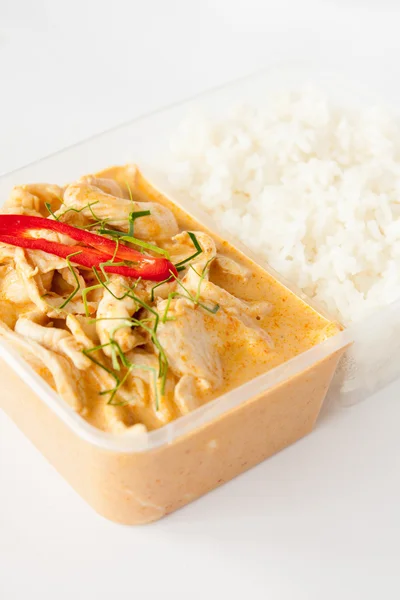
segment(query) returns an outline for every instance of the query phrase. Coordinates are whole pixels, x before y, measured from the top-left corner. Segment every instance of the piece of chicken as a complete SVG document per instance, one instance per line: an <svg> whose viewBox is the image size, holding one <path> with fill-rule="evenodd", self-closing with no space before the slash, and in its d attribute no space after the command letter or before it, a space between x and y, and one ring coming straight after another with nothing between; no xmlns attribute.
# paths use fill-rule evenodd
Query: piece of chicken
<svg viewBox="0 0 400 600"><path fill-rule="evenodd" d="M172 262L176 264L192 256L196 251L192 240L187 231L184 231L174 236L170 242L164 245L165 247L171 255ZM202 250L202 252L196 257L185 264L185 266L189 269L190 265L197 265L197 270L201 270L217 256L216 246L212 238L203 232L192 232L195 236Z"/></svg>
<svg viewBox="0 0 400 600"><path fill-rule="evenodd" d="M9 328L13 329L16 321L18 317L18 305L11 301L3 299L0 299L0 320L4 322Z"/></svg>
<svg viewBox="0 0 400 600"><path fill-rule="evenodd" d="M86 283L84 279L80 274L78 269L76 267L72 267L74 271L76 277L78 281L78 284L72 272L68 266L63 268L58 270L58 271L65 283L69 285L73 290L78 286L80 287L77 290L75 298L82 297L82 293L86 286Z"/></svg>
<svg viewBox="0 0 400 600"><path fill-rule="evenodd" d="M25 208L23 206L17 207L8 207L3 206L0 212L1 214L5 214L22 215L31 216L42 217L43 215L39 212L33 209Z"/></svg>
<svg viewBox="0 0 400 600"><path fill-rule="evenodd" d="M121 187L115 180L108 178L96 177L92 175L88 175L80 178L78 184L82 183L90 186L94 186L109 195L122 198L126 196L122 191ZM128 192L128 188L126 191Z"/></svg>
<svg viewBox="0 0 400 600"><path fill-rule="evenodd" d="M71 333L82 348L89 349L99 344L99 340L98 338L95 324L88 318L77 315L69 314L66 318L66 324Z"/></svg>
<svg viewBox="0 0 400 600"><path fill-rule="evenodd" d="M25 211L32 211L46 217L50 214L46 207L46 203L49 204L52 210L57 210L60 206L62 202L63 189L56 185L36 183L38 184L32 184L17 186L14 187L9 197L4 205L6 209L12 209L12 213L16 213L18 209Z"/></svg>
<svg viewBox="0 0 400 600"><path fill-rule="evenodd" d="M128 389L126 385L121 387L110 403L111 394L104 394L115 387L116 383L115 379L104 369L97 364L93 363L92 368L86 373L91 381L91 387L103 393L98 395L98 400L90 406L89 420L95 420L97 425L105 431L120 434L130 432L134 433L146 431L145 426L135 421L130 404L133 400L132 389ZM100 352L95 354L96 360L101 360Z"/></svg>
<svg viewBox="0 0 400 600"><path fill-rule="evenodd" d="M111 340L115 340L119 345L123 352L128 352L145 341L143 337L139 332L132 329L132 324L129 318L137 311L139 307L135 301L130 296L126 295L130 288L130 282L127 278L117 275L111 275L107 284L108 290L104 289L103 297L99 303L97 311L97 331L101 344L108 344ZM107 346L103 349L106 356L112 356L113 350L112 346Z"/></svg>
<svg viewBox="0 0 400 600"><path fill-rule="evenodd" d="M44 313L45 312L48 317L55 319L65 319L69 314L73 314L82 316L86 315L86 309L87 307L89 315L94 316L96 312L97 303L93 302L87 302L86 306L81 299L72 299L62 308L61 308L68 298L64 297L61 297L51 294L47 294L45 298L46 302Z"/></svg>
<svg viewBox="0 0 400 600"><path fill-rule="evenodd" d="M49 272L41 274L41 278L42 284L45 290L48 291L51 289L52 281L53 281L54 271L49 271Z"/></svg>
<svg viewBox="0 0 400 600"><path fill-rule="evenodd" d="M141 280L137 285L134 292L142 301L148 304L152 304L156 299L160 298L164 299L168 298L169 294L173 292L177 291L177 285L175 280L171 278L171 281L167 282L163 282L156 284L155 282L147 280Z"/></svg>
<svg viewBox="0 0 400 600"><path fill-rule="evenodd" d="M256 323L272 311L272 304L263 301L250 303L235 297L226 290L209 281L209 272L212 261L219 259L213 239L208 235L202 232L194 232L197 240L203 252L190 261L185 274L181 281L183 287L175 289L184 295L186 290L192 298L200 300L208 306L212 307L218 305L225 311L243 322L245 326L252 329L273 348L273 342L267 332ZM248 277L248 273L232 260L222 256L219 262L220 267L244 279ZM174 237L173 244L178 251L181 258L183 252L182 247L187 247L185 254L190 256L189 247L190 237L186 231ZM171 254L174 249L170 248Z"/></svg>
<svg viewBox="0 0 400 600"><path fill-rule="evenodd" d="M77 371L68 359L55 352L49 350L45 348L40 344L34 341L27 339L16 332L12 331L4 322L0 321L0 337L2 338L18 351L18 352L32 367L36 372L43 376L43 367L46 368L51 377L49 382L71 407L75 411L83 415L85 413L84 390L80 382L79 371Z"/></svg>
<svg viewBox="0 0 400 600"><path fill-rule="evenodd" d="M99 340L95 324L89 318L75 315L68 315L66 319L66 324L78 344L84 349L89 350L99 345ZM101 392L111 390L115 387L116 381L108 371L91 360L91 367L89 373L90 377L95 380L95 388ZM106 394L100 408L103 413L105 419L108 424L104 430L124 429L123 418L120 407L113 404L107 404L108 398ZM90 354L91 357L101 364L105 364L108 370L110 366L104 356L103 352L99 350ZM130 398L129 392L122 387L116 395L116 401L129 402Z"/></svg>
<svg viewBox="0 0 400 600"><path fill-rule="evenodd" d="M37 312L26 313L17 320L15 327L16 332L25 337L40 344L49 350L60 353L70 359L76 368L80 370L85 370L92 366L92 361L81 352L83 348L77 341L74 336L65 330L48 326L44 326L47 320L43 313Z"/></svg>
<svg viewBox="0 0 400 600"><path fill-rule="evenodd" d="M235 277L241 281L246 282L249 280L251 273L250 269L232 259L232 258L222 255L218 254L215 259L213 265L217 267L225 274Z"/></svg>
<svg viewBox="0 0 400 600"><path fill-rule="evenodd" d="M69 266L52 272L54 276L52 280L51 291L46 294L47 314L53 318L66 318L67 314L84 315L88 314L94 316L102 296L98 294L98 290L90 290L88 295L85 298L83 293L87 286L86 281L81 274L77 267L72 267L74 274ZM42 284L46 287L44 280L46 274L41 275Z"/></svg>
<svg viewBox="0 0 400 600"><path fill-rule="evenodd" d="M93 211L98 219L108 220L109 225L128 232L130 213L140 211L150 211L150 215L136 219L134 225L134 233L135 237L146 240L161 240L169 238L178 232L178 226L174 215L169 209L159 204L150 202L138 202L112 195L95 186L84 183L76 183L68 186L64 194L64 203L67 208L77 208L87 218L93 218ZM92 212L88 206L92 205Z"/></svg>
<svg viewBox="0 0 400 600"><path fill-rule="evenodd" d="M107 393L98 397L98 402L90 408L90 414L96 418L96 420L101 426L103 430L115 433L119 433L124 432L127 428L125 421L125 407L121 403L129 401L129 397L121 390L116 396L112 405L108 403L110 397ZM87 372L92 383L92 388L95 388L99 393L111 390L115 387L116 382L112 376L105 370L96 364L92 363L92 368ZM96 356L97 361L100 357Z"/></svg>
<svg viewBox="0 0 400 600"><path fill-rule="evenodd" d="M175 387L174 394L174 401L180 412L183 415L187 414L200 406L199 395L199 390L197 389L196 380L192 375L183 375L179 380Z"/></svg>
<svg viewBox="0 0 400 600"><path fill-rule="evenodd" d="M5 299L18 305L25 304L29 304L31 300L28 294L24 283L19 273L15 268L13 264L11 263L0 267L0 290L1 296Z"/></svg>
<svg viewBox="0 0 400 600"><path fill-rule="evenodd" d="M167 316L173 320L159 323L157 333L158 339L167 357L170 367L177 376L190 375L196 378L204 388L218 388L222 381L222 364L213 337L206 328L203 311L197 309L193 302L182 298L171 300ZM168 300L162 300L158 302L158 313L164 315Z"/></svg>
<svg viewBox="0 0 400 600"><path fill-rule="evenodd" d="M64 259L48 253L41 250L27 250L26 253L30 263L35 267L39 267L38 268L41 274L46 273L57 270L64 269L67 263Z"/></svg>
<svg viewBox="0 0 400 600"><path fill-rule="evenodd" d="M127 389L131 394L131 398L129 404L129 408L136 421L142 422L148 427L159 427L173 420L177 414L174 409L173 398L175 381L172 373L168 372L165 386L164 395L162 392L162 380L158 377L159 369L159 361L157 356L143 350L137 349L135 351L128 353L127 357L129 361L133 366L130 371L127 381Z"/></svg>
<svg viewBox="0 0 400 600"><path fill-rule="evenodd" d="M102 413L100 420L103 424L103 430L116 433L124 432L128 427L124 422L124 416L125 410L123 406L107 403L110 396L106 395L101 397L104 401L98 402L94 409L92 406L92 412ZM98 345L99 343L95 324L91 322L89 318L72 315L67 315L66 324L77 342L81 347L88 350ZM115 379L103 368L91 361L91 367L88 373L94 384L94 388L101 392L105 392L114 388L116 384ZM122 402L128 402L130 399L130 395L123 387L117 394L115 399L117 403ZM90 353L91 358L102 364L104 363L104 357L101 351Z"/></svg>
<svg viewBox="0 0 400 600"><path fill-rule="evenodd" d="M8 263L9 261L14 259L15 249L15 247L7 244L1 243L0 244L0 262L1 264Z"/></svg>
<svg viewBox="0 0 400 600"><path fill-rule="evenodd" d="M71 254L73 254L74 250L73 246L77 245L79 243L77 241L64 234L53 231L42 229L30 229L30 237L37 239L43 239L49 241L60 243L66 245L71 246Z"/></svg>
<svg viewBox="0 0 400 600"><path fill-rule="evenodd" d="M72 286L75 287L76 283L70 271L66 266L67 264L65 259L52 255L40 250L26 250L26 255L28 262L35 268L37 267L39 271L41 283L45 293L50 291L55 273L58 271L62 274L66 271L68 271L67 277ZM79 277L81 285L82 283L84 288L86 283ZM62 303L68 296L62 299ZM76 271L77 275L80 274Z"/></svg>
<svg viewBox="0 0 400 600"><path fill-rule="evenodd" d="M16 270L10 277L10 281L4 283L7 287L6 295L12 294L15 300L19 297L21 302L31 301L44 313L54 317L59 316L59 309L66 300L69 294L61 296L49 293L55 270L60 271L61 275L71 286L76 287L75 279L63 259L39 250L27 251L20 248L13 248L13 254ZM65 306L64 312L75 312L79 314L85 314L85 308L82 301L78 301L86 284L75 268L80 285L77 296L70 305ZM97 307L97 303L88 302L89 309L93 314Z"/></svg>
<svg viewBox="0 0 400 600"><path fill-rule="evenodd" d="M16 258L17 269L11 271L7 278L5 275L2 284L6 296L18 303L33 301L36 297L36 305L45 312L51 310L50 306L43 303L44 295L49 298L49 303L57 307L57 299L53 303L52 296L46 295L50 290L53 281L53 277L56 270L60 272L62 277L72 286L75 287L76 283L70 271L66 266L66 261L63 259L39 250L25 250L25 258L22 257L21 250L19 248ZM86 285L83 278L79 276L79 272L76 271L82 290ZM59 299L58 305L61 306L68 296ZM40 298L33 287L36 285L40 291ZM17 249L14 247L13 257ZM81 296L81 288L77 295ZM22 277L22 273L25 273L26 277ZM34 281L27 281L32 279L33 277Z"/></svg>
<svg viewBox="0 0 400 600"><path fill-rule="evenodd" d="M272 348L274 347L272 339L266 331L258 325L258 321L271 313L272 305L266 301L248 302L235 297L226 290L216 285L205 278L201 280L198 272L191 269L183 279L183 283L188 291L194 296L198 294L200 300L208 306L213 306L217 305L228 314L235 317L243 323L247 328L252 329Z"/></svg>
<svg viewBox="0 0 400 600"><path fill-rule="evenodd" d="M14 258L16 269L22 280L30 300L41 312L52 318L65 318L68 313L85 315L86 311L83 301L80 299L73 299L63 308L60 307L65 304L66 298L48 292L44 284L38 267L33 268L28 260L24 250L21 248L15 248ZM97 303L89 302L87 304L90 313L92 314L96 311Z"/></svg>
<svg viewBox="0 0 400 600"><path fill-rule="evenodd" d="M212 261L216 260L217 255L214 241L208 235L201 232L194 233L203 251L191 263L182 279L183 291L187 290L191 297L200 300L208 306L220 306L224 311L242 321L245 326L254 330L273 348L273 341L265 330L259 326L257 322L269 314L273 308L271 304L265 301L251 302L247 302L238 298L209 280L209 272ZM222 265L233 270L232 261L229 263L223 261ZM181 235L183 240L186 233L175 236L175 240L179 240Z"/></svg>
<svg viewBox="0 0 400 600"><path fill-rule="evenodd" d="M69 207L63 204L54 214L60 221L78 227L88 226L97 217L96 212L97 201L96 203L90 207L87 206L88 210L85 212L79 212L79 210L74 207ZM111 179L102 178L98 178L91 175L81 177L76 184L81 184L95 186L107 194L110 194L114 196L123 197L123 194L118 183ZM99 226L89 228L95 233Z"/></svg>
<svg viewBox="0 0 400 600"><path fill-rule="evenodd" d="M28 261L25 251L21 248L15 248L14 257L16 270L24 284L26 292L30 299L37 307L41 312L46 313L49 308L43 298L46 292L41 280L38 267L33 267Z"/></svg>
<svg viewBox="0 0 400 600"><path fill-rule="evenodd" d="M246 324L247 318L244 314L238 316L233 312L231 312L221 309L215 314L215 319L218 321L218 325L221 330L235 332L233 335L237 336L237 341L253 349L257 346L262 347L271 351L274 349L274 344L270 334L261 327L255 325L253 321L249 319L249 324ZM223 336L221 336L218 341L219 344ZM236 339L231 341L235 343Z"/></svg>

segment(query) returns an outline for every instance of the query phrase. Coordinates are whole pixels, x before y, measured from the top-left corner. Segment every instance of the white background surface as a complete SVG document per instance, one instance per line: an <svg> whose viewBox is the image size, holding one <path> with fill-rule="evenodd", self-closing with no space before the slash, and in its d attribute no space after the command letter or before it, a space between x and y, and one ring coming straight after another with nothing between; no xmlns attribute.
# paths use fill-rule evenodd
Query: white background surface
<svg viewBox="0 0 400 600"><path fill-rule="evenodd" d="M33 598L52 599L128 597L166 598L211 598L240 596L281 600L400 598L400 487L399 384L395 385L351 409L326 412L314 434L239 478L158 523L140 528L119 527L95 515L56 473L1 412L0 416L0 600ZM77 2L0 0L0 172L5 172L118 123L255 70L290 58L311 58L316 52L330 60L350 60L352 56L382 58L397 78L400 50L398 2L354 0L318 1L185 1Z"/></svg>

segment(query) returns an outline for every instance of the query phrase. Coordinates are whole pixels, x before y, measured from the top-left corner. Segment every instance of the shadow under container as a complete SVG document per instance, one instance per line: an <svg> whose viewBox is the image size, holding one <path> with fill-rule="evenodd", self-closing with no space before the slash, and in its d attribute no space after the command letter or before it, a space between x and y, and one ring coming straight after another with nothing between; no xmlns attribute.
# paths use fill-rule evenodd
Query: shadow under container
<svg viewBox="0 0 400 600"><path fill-rule="evenodd" d="M72 411L64 402L17 354L1 345L0 377L3 387L0 405L68 482L98 513L111 520L125 524L141 524L156 520L188 503L300 439L312 430L340 357L350 341L347 331L342 331L300 355L172 423L152 432L139 432L131 436L118 436L97 430Z"/></svg>

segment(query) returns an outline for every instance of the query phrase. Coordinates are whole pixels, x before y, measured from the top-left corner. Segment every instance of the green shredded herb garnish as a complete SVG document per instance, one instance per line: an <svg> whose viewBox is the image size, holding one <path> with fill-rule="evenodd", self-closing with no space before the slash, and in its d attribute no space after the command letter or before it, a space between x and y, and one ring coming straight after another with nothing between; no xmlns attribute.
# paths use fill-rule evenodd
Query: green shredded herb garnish
<svg viewBox="0 0 400 600"><path fill-rule="evenodd" d="M150 328L141 321L137 321L134 317L132 320L139 326L149 333L152 341L154 345L158 351L159 369L159 373L158 375L161 380L161 395L164 396L167 376L168 372L168 361L165 352L158 339L156 333L155 328L153 329Z"/></svg>
<svg viewBox="0 0 400 600"><path fill-rule="evenodd" d="M149 333L151 339L158 352L158 360L159 364L158 373L155 384L156 410L159 410L159 402L158 379L160 379L161 385L161 395L163 396L165 392L166 381L168 372L168 361L164 351L159 341L153 328L147 326L148 319L139 320L133 317L122 319L134 326L140 327ZM115 339L110 339L110 343L95 347L96 350L109 346L114 347L117 354L123 365L129 371L121 380L114 372L113 376L116 382L116 386L112 389L101 392L101 395L112 394L108 403L112 403L114 397L125 381L130 371L134 368L141 368L149 371L154 370L152 367L137 365L129 361L124 353ZM120 317L105 317L91 320L91 324L99 321L108 320L121 320ZM115 329L111 336L120 328L127 326L123 325ZM96 364L105 367L97 361ZM94 348L89 351L93 352Z"/></svg>
<svg viewBox="0 0 400 600"><path fill-rule="evenodd" d="M108 222L112 220L111 218L99 218L94 212L92 208L92 206L93 206L99 202L97 201L88 204L87 207L89 209L92 216L95 221L95 222L87 226L83 226L82 229L92 228L93 227L97 225L99 225L103 228Z"/></svg>
<svg viewBox="0 0 400 600"><path fill-rule="evenodd" d="M65 216L68 212L80 213L86 209L88 209L96 222L86 225L82 226L77 226L77 228L82 229L90 229L94 227L99 225L103 227L112 219L108 218L99 218L94 212L92 208L95 205L99 203L99 201L95 201L88 204L79 209L71 207L67 209L57 216L53 211L49 203L45 203L46 208L52 217L59 222L61 217Z"/></svg>
<svg viewBox="0 0 400 600"><path fill-rule="evenodd" d="M150 243L128 235L124 234L125 235L119 236L122 241L125 241L145 249L164 256L169 260L170 258L168 251ZM109 230L105 230L104 232L109 232Z"/></svg>
<svg viewBox="0 0 400 600"><path fill-rule="evenodd" d="M94 213L94 212L91 207L94 205L99 203L99 201L95 201L93 202L88 204L79 209L72 207L69 208L57 216L55 214L52 210L50 205L49 203L45 203L46 208L51 215L58 221L59 221L61 217L70 212L80 213L86 209L89 209L91 213L96 220L101 221Z"/></svg>
<svg viewBox="0 0 400 600"><path fill-rule="evenodd" d="M116 405L123 405L127 403L121 402L115 403L114 398L129 376L131 364L127 359L119 344L115 339L111 337L110 342L112 358L113 359L114 355L118 365L117 371L121 369L117 360L117 355L121 360L122 364L127 370L123 377L117 381L113 389L101 391L99 395L104 395L111 394L107 404ZM117 331L119 328L116 328Z"/></svg>
<svg viewBox="0 0 400 600"><path fill-rule="evenodd" d="M111 360L113 371L95 359L94 362L111 374L116 382L114 388L101 392L102 395L109 394L108 404L115 404L114 400L116 395L125 382L133 369L138 368L154 372L154 391L156 402L156 410L159 410L160 399L165 393L169 365L166 354L157 336L157 329L160 318L159 312L134 293L134 289L126 286L126 292L118 297L110 288L108 284L110 280L105 270L106 266L115 265L114 260L116 255L119 239L133 243L139 242L143 247L154 250L154 246L143 241L112 230L103 229L100 233L108 233L117 239L116 249L112 259L99 265L100 271L94 266L93 271L98 283L84 290L83 295L86 313L89 317L86 297L89 291L103 287L117 300L122 300L128 296L140 306L148 311L152 317L139 320L135 317L123 318L119 317L101 318L92 319L92 323L103 320L117 320L122 323L110 333L110 343L89 350L93 352L107 346L110 347ZM147 332L158 354L158 373L151 367L145 367L130 362L114 337L119 328L128 326L139 327ZM199 282L196 295L191 294L175 274L171 272L170 276L165 280L154 285L151 291L151 302L154 302L154 291L158 286L175 279L184 293L178 292L173 292L169 294L161 320L164 323L175 318L169 318L168 314L173 298L180 296L188 299L208 312L215 314L220 308L218 304L212 307L200 302L201 286L212 258L210 259L203 269L201 275L192 267L195 272L199 277ZM195 235L190 232L190 236L196 249L196 253L178 265L178 267L199 255L202 251ZM122 377L117 374L122 366L127 370ZM94 360L87 349L85 353ZM167 252L157 247L157 251Z"/></svg>
<svg viewBox="0 0 400 600"><path fill-rule="evenodd" d="M170 260L170 256L168 251L157 246L144 241L134 237L126 235L121 237L121 240L125 241L154 252L163 256Z"/></svg>
<svg viewBox="0 0 400 600"><path fill-rule="evenodd" d="M76 283L76 287L71 293L61 306L59 308L60 310L64 308L74 297L79 291L81 286L80 285L77 273L71 263L70 259L74 256L79 254L83 251L78 251L67 256L66 259L67 265L74 278Z"/></svg>
<svg viewBox="0 0 400 600"><path fill-rule="evenodd" d="M190 265L190 267L199 277L197 292L195 297L195 301L198 302L201 292L201 286L204 280L206 275L209 268L209 266L214 259L216 257L211 257L206 263L200 275L193 265Z"/></svg>
<svg viewBox="0 0 400 600"><path fill-rule="evenodd" d="M98 264L104 276L106 281L108 281L108 278L106 273L105 272L105 267L108 266L116 266L117 264L118 263L114 263L115 258L117 254L119 246L119 240L117 240L112 258L109 260ZM95 274L96 276L96 272L94 267Z"/></svg>
<svg viewBox="0 0 400 600"><path fill-rule="evenodd" d="M152 287L151 292L150 301L153 302L154 302L155 297L154 292L155 289L164 284L169 282L174 278L171 276L166 279L165 280L158 283Z"/></svg>
<svg viewBox="0 0 400 600"><path fill-rule="evenodd" d="M125 184L128 190L129 196L132 203L134 202L132 193L131 188L128 182L126 181L125 180Z"/></svg>
<svg viewBox="0 0 400 600"><path fill-rule="evenodd" d="M156 310L136 295L132 289L127 287L126 292L121 296L117 296L108 286L109 279L103 268L108 265L103 264L101 269L104 281L97 269L93 266L93 271L99 284L86 290L103 287L117 300L122 300L127 297L131 298L150 313L155 318L138 319L134 317L124 318L119 317L101 318L94 319L90 322L97 322L103 320L112 320L123 321L123 323L114 329L110 335L110 342L101 347L109 346L111 350L111 359L114 372L97 362L101 366L113 374L116 385L112 389L101 392L102 395L110 394L108 404L115 404L114 400L116 395L134 368L140 368L154 372L154 391L156 402L156 410L159 410L160 398L165 394L165 390L169 366L166 354L157 336L157 326L161 317ZM145 367L130 362L114 337L117 330L129 324L133 327L139 327L148 333L152 342L158 353L158 373L155 373L153 367ZM169 320L168 314L172 300L177 297L183 297L188 299L214 315L220 308L217 303L212 307L200 302L201 286L213 257L206 264L200 274L194 267L191 267L199 277L199 281L196 295L191 294L181 281L172 272L168 279L153 286L151 293L151 302L154 302L154 290L157 286L175 279L184 293L178 292L173 292L169 294L161 320L162 324ZM127 372L120 378L115 371L120 372L119 360ZM95 349L101 349L98 345ZM114 264L111 259L109 263Z"/></svg>
<svg viewBox="0 0 400 600"><path fill-rule="evenodd" d="M120 382L119 377L110 369L92 356L92 352L93 353L111 345L111 342L99 345L93 347L89 349L82 349L82 353L86 356L95 364L100 367L113 377L117 384Z"/></svg>
<svg viewBox="0 0 400 600"><path fill-rule="evenodd" d="M120 370L120 366L118 361L117 352L114 344L112 344L110 350L111 348L111 359L113 368L118 371ZM113 331L110 337L112 336L114 332Z"/></svg>
<svg viewBox="0 0 400 600"><path fill-rule="evenodd" d="M88 208L93 218L97 221L101 221L101 220L94 212L92 206L93 206L99 203L99 201L94 201L96 202L88 203L86 207L83 208L78 210L77 212L81 212L84 208ZM69 210L73 210L75 209L71 209Z"/></svg>
<svg viewBox="0 0 400 600"><path fill-rule="evenodd" d="M203 303L199 301L199 288L195 296L193 296L178 277L170 271L171 275L176 281L179 286L184 290L185 294L182 294L182 296L190 300L195 304L199 306L208 312L212 314L216 314L220 308L220 305L216 303L212 308ZM176 291L172 293L176 295ZM204 278L199 282L200 284Z"/></svg>
<svg viewBox="0 0 400 600"><path fill-rule="evenodd" d="M97 351L102 350L107 347L111 347L112 356L122 353L122 351L119 346L114 340L110 340L110 342L96 346L92 348L82 350L83 354L89 358L92 362L104 370L115 380L116 384L113 388L109 390L105 390L99 393L99 395L104 395L111 394L108 404L113 404L113 400L116 394L122 385L122 381L120 377L112 370L91 355ZM120 371L120 367L118 363L118 367L116 370Z"/></svg>
<svg viewBox="0 0 400 600"><path fill-rule="evenodd" d="M125 233L127 232L119 231L105 228L101 227L99 231L100 234L105 234L110 236L111 237L115 238L119 238L127 234Z"/></svg>
<svg viewBox="0 0 400 600"><path fill-rule="evenodd" d="M114 402L114 399L120 388L123 386L127 379L131 371L131 368L128 368L125 374L122 378L114 388L110 390L106 390L103 392L101 392L101 395L105 395L110 393L111 395L107 403L107 404L115 406L123 406L127 404L126 402Z"/></svg>
<svg viewBox="0 0 400 600"><path fill-rule="evenodd" d="M169 260L170 258L169 252L155 245L132 236L127 234L127 233L103 227L99 231L100 234L108 235L115 238L128 242L145 249L164 256ZM147 212L146 210L142 212Z"/></svg>
<svg viewBox="0 0 400 600"><path fill-rule="evenodd" d="M128 368L131 364L128 360L125 354L121 348L118 342L113 338L110 339L112 339L112 343L116 348L119 356L124 367ZM126 327L126 325L124 325L120 327L117 327L111 335L113 335L114 332L122 327Z"/></svg>
<svg viewBox="0 0 400 600"><path fill-rule="evenodd" d="M180 295L180 294L176 292L173 292L168 295L166 306L163 315L161 319L162 323L163 323L167 322L168 318L169 317L167 317L171 302L174 298Z"/></svg>
<svg viewBox="0 0 400 600"><path fill-rule="evenodd" d="M125 287L127 291L122 296L118 296L109 288L107 284L109 280L106 275L105 280L106 281L102 281L99 273L96 267L93 267L93 271L99 284L96 288L103 287L117 300L122 300L128 297L134 300L138 305L147 310L154 315L155 319L154 329L157 330L159 320L159 316L158 312L149 305L135 294L132 289L126 286ZM135 288L139 282L139 279L136 283Z"/></svg>
<svg viewBox="0 0 400 600"><path fill-rule="evenodd" d="M77 228L85 230L89 230L100 225L102 227L106 220L100 220L89 224L80 226L76 226Z"/></svg>
<svg viewBox="0 0 400 600"><path fill-rule="evenodd" d="M99 289L103 287L100 283L88 287L83 290L82 295L85 311L86 317L90 316L89 309L87 301L87 297L88 293L94 290ZM115 265L121 264L123 265L125 263L114 263L115 257L117 253L119 245L119 241L117 240L115 249L112 258L108 261L99 264L100 268L101 269L105 279L108 283L109 280L105 271L105 266ZM93 271L97 279L99 280L97 271L95 267L93 267Z"/></svg>
<svg viewBox="0 0 400 600"><path fill-rule="evenodd" d="M157 412L159 409L159 398L157 378L157 371L155 368L147 366L134 363L130 363L125 374L122 379L118 382L114 388L101 392L101 395L111 394L110 398L107 403L108 404L114 406L124 406L130 403L126 401L119 402L115 402L114 399L119 390L123 386L133 369L140 369L146 371L150 371L153 376L153 381L155 393L155 407Z"/></svg>
<svg viewBox="0 0 400 600"><path fill-rule="evenodd" d="M58 221L59 219L60 218L56 216L51 207L50 203L47 203L46 201L45 206L50 215L54 217L54 219Z"/></svg>
<svg viewBox="0 0 400 600"><path fill-rule="evenodd" d="M96 284L85 288L82 292L82 298L85 310L85 314L88 318L90 316L89 305L88 307L87 296L91 291L98 289L100 289L101 286L98 284Z"/></svg>
<svg viewBox="0 0 400 600"><path fill-rule="evenodd" d="M129 219L128 217L129 225L129 229L128 236L132 237L134 234L134 223L136 219L142 217L151 215L151 211L149 210L146 210L142 211L134 211L129 214Z"/></svg>
<svg viewBox="0 0 400 600"><path fill-rule="evenodd" d="M183 260L176 264L175 265L178 271L184 270L184 265L191 260L195 258L203 252L203 251L197 239L197 238L193 232L187 232L190 238L191 239L196 250L196 252L192 255Z"/></svg>

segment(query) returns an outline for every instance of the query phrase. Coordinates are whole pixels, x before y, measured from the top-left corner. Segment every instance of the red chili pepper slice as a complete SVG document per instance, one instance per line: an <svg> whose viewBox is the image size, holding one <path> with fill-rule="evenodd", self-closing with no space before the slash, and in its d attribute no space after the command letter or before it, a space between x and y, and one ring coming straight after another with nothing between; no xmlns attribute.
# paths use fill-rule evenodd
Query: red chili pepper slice
<svg viewBox="0 0 400 600"><path fill-rule="evenodd" d="M176 267L166 258L145 255L125 245L96 234L69 225L55 220L32 216L7 214L0 216L0 242L28 249L37 249L64 258L79 252L71 258L71 262L88 268L97 267L101 264L109 261L134 263L134 265L111 265L103 267L106 272L118 274L129 277L138 278L155 281L162 281L168 278L172 272L177 275ZM42 230L53 231L65 235L83 244L71 245L54 242L39 238L33 238L28 235L32 230Z"/></svg>

